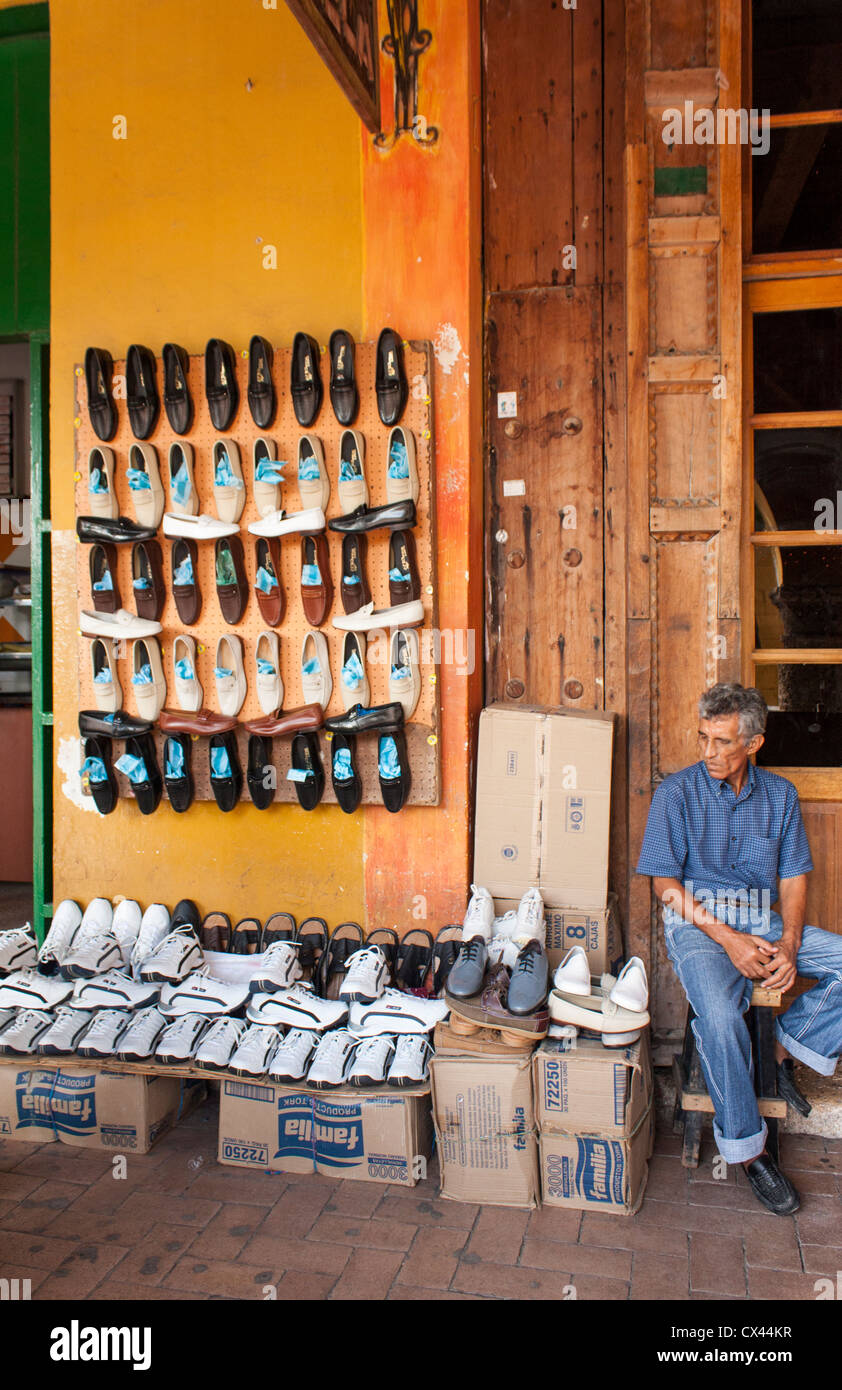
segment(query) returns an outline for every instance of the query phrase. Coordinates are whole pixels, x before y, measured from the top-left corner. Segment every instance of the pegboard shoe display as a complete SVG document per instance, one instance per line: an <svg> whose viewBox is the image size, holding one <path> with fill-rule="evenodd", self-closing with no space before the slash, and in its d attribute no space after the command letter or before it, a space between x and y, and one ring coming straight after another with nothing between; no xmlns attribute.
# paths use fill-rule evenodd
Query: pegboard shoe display
<svg viewBox="0 0 842 1390"><path fill-rule="evenodd" d="M312 507L296 513L289 513L281 509L250 524L247 530L254 535L269 538L276 538L287 534L300 533L315 534L325 529L326 523L324 512L320 507Z"/></svg>

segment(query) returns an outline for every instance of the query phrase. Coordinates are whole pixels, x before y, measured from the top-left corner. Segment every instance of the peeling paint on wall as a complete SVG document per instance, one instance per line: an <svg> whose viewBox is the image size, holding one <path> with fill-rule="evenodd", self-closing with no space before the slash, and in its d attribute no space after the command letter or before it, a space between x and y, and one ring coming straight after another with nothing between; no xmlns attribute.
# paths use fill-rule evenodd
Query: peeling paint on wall
<svg viewBox="0 0 842 1390"><path fill-rule="evenodd" d="M65 779L61 786L62 795L81 810L100 815L92 798L83 794L79 772L81 765L81 740L77 738L64 738L59 741L59 746L56 760L57 766Z"/></svg>
<svg viewBox="0 0 842 1390"><path fill-rule="evenodd" d="M462 346L457 329L452 323L447 322L440 325L433 341L435 357L443 373L447 375L451 374L462 352Z"/></svg>

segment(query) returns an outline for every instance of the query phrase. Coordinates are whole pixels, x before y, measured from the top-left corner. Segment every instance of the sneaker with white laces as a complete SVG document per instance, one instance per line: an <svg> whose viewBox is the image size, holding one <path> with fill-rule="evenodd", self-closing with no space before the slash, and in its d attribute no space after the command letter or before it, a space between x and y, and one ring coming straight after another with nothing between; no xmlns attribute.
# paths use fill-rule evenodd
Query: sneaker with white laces
<svg viewBox="0 0 842 1390"><path fill-rule="evenodd" d="M38 1051L40 1038L54 1022L54 1015L43 1010L21 1009L15 1019L5 1027L0 1035L0 1053L9 1054L29 1054Z"/></svg>
<svg viewBox="0 0 842 1390"><path fill-rule="evenodd" d="M95 978L80 978L76 983L69 1004L72 1008L94 1010L104 1008L134 1011L147 1007L157 1002L160 987L154 984L146 984L134 981L124 969L113 969Z"/></svg>
<svg viewBox="0 0 842 1390"><path fill-rule="evenodd" d="M489 890L481 886L471 885L472 894L463 921L463 938L464 942L475 936L481 936L486 942L490 941L494 927L494 904Z"/></svg>
<svg viewBox="0 0 842 1390"><path fill-rule="evenodd" d="M166 1027L157 1045L155 1055L161 1062L177 1064L188 1062L192 1057L208 1026L208 1016L195 1012L191 1012L180 1016Z"/></svg>
<svg viewBox="0 0 842 1390"><path fill-rule="evenodd" d="M320 1034L312 1030L296 1029L289 1031L281 1041L268 1068L268 1075L272 1080L288 1083L300 1081L306 1075L310 1061L320 1041Z"/></svg>
<svg viewBox="0 0 842 1390"><path fill-rule="evenodd" d="M238 1075L257 1077L264 1076L281 1040L281 1034L278 1029L270 1026L252 1024L247 1030L229 1061L229 1070Z"/></svg>
<svg viewBox="0 0 842 1390"><path fill-rule="evenodd" d="M429 1079L429 1059L433 1050L426 1035L417 1034L413 1035L407 1034L397 1038L395 1052L387 1077L387 1084L394 1087L405 1088L422 1085Z"/></svg>
<svg viewBox="0 0 842 1390"><path fill-rule="evenodd" d="M85 935L81 927L58 969L65 980L75 981L80 978L89 979L97 975L122 967L123 959L120 943L112 931L108 930L97 933L92 931Z"/></svg>
<svg viewBox="0 0 842 1390"><path fill-rule="evenodd" d="M213 1021L194 1052L193 1059L196 1066L204 1070L213 1071L222 1071L227 1069L231 1057L249 1027L245 1020L223 1016Z"/></svg>
<svg viewBox="0 0 842 1390"><path fill-rule="evenodd" d="M49 975L56 971L82 921L82 911L74 900L67 899L60 902L53 915L52 922L38 953L38 964L42 974Z"/></svg>
<svg viewBox="0 0 842 1390"><path fill-rule="evenodd" d="M79 928L79 936L98 935L112 928L114 910L110 900L100 897L92 899L84 910Z"/></svg>
<svg viewBox="0 0 842 1390"><path fill-rule="evenodd" d="M178 983L164 985L161 990L159 1008L167 1017L175 1017L192 1011L213 1016L230 1013L239 1008L249 997L249 987L247 983L229 983L210 976L208 965L194 971Z"/></svg>
<svg viewBox="0 0 842 1390"><path fill-rule="evenodd" d="M50 1009L67 999L73 989L73 984L57 977L45 977L32 968L17 972L0 981L0 1008L26 1008L38 1010Z"/></svg>
<svg viewBox="0 0 842 1390"><path fill-rule="evenodd" d="M161 903L152 903L144 912L138 934L132 950L130 959L133 974L136 979L140 978L139 973L142 964L170 932L171 920L169 910Z"/></svg>
<svg viewBox="0 0 842 1390"><path fill-rule="evenodd" d="M15 1007L0 1008L0 1032L2 1032L13 1020L17 1015L18 1011Z"/></svg>
<svg viewBox="0 0 842 1390"><path fill-rule="evenodd" d="M383 1085L395 1050L395 1038L387 1034L382 1034L361 1041L357 1047L353 1062L348 1073L348 1082L352 1087L371 1087Z"/></svg>
<svg viewBox="0 0 842 1390"><path fill-rule="evenodd" d="M181 927L165 936L141 964L139 973L142 980L147 982L155 981L167 984L177 984L202 965L203 953L193 930L189 927Z"/></svg>
<svg viewBox="0 0 842 1390"><path fill-rule="evenodd" d="M389 974L388 967L383 951L376 945L356 950L347 960L347 971L339 989L339 998L349 1003L370 1003L381 996L386 986Z"/></svg>
<svg viewBox="0 0 842 1390"><path fill-rule="evenodd" d="M142 923L142 912L139 904L134 900L124 899L115 907L112 922L112 930L120 945L123 965L128 966L131 960L131 954L137 939Z"/></svg>
<svg viewBox="0 0 842 1390"><path fill-rule="evenodd" d="M98 1012L77 1046L77 1052L80 1056L99 1058L113 1057L117 1049L117 1044L133 1018L129 1011L117 1009L106 1009Z"/></svg>
<svg viewBox="0 0 842 1390"><path fill-rule="evenodd" d="M513 939L518 933L518 922L516 910L512 909L500 916L496 916L493 920L493 937Z"/></svg>
<svg viewBox="0 0 842 1390"><path fill-rule="evenodd" d="M153 1005L131 1014L131 1020L120 1038L116 1055L120 1060L138 1062L146 1060L154 1054L157 1043L168 1021L156 1006Z"/></svg>
<svg viewBox="0 0 842 1390"><path fill-rule="evenodd" d="M450 1013L450 1005L443 1000L422 998L404 993L396 989L387 989L380 998L369 1004L353 1003L350 1010L349 1027L361 1035L416 1033L427 1033Z"/></svg>
<svg viewBox="0 0 842 1390"><path fill-rule="evenodd" d="M23 927L10 929L0 932L0 977L28 968L34 967L38 959L38 943L30 923L27 922Z"/></svg>
<svg viewBox="0 0 842 1390"><path fill-rule="evenodd" d="M262 963L249 982L249 990L251 994L262 993L270 993L289 988L303 977L303 968L300 961L301 943L296 941L280 941L275 942L266 949Z"/></svg>
<svg viewBox="0 0 842 1390"><path fill-rule="evenodd" d="M265 1024L272 1026L286 1026L322 1032L345 1021L348 1015L348 1006L342 1001L325 1000L318 997L310 985L299 982L288 989L274 993L260 993L252 996L245 1013L250 1022Z"/></svg>
<svg viewBox="0 0 842 1390"><path fill-rule="evenodd" d="M92 1012L81 1010L65 1005L56 1009L51 1027L39 1038L38 1051L48 1055L67 1055L76 1051L77 1043L93 1020L94 1016Z"/></svg>
<svg viewBox="0 0 842 1390"><path fill-rule="evenodd" d="M326 1033L319 1043L307 1074L306 1084L316 1089L326 1089L338 1087L345 1083L359 1041L348 1029L336 1029Z"/></svg>
<svg viewBox="0 0 842 1390"><path fill-rule="evenodd" d="M546 929L543 898L540 891L536 886L527 890L521 898L516 913L516 930L511 934L517 938L524 938L524 942L530 940L538 940L542 945L546 945Z"/></svg>

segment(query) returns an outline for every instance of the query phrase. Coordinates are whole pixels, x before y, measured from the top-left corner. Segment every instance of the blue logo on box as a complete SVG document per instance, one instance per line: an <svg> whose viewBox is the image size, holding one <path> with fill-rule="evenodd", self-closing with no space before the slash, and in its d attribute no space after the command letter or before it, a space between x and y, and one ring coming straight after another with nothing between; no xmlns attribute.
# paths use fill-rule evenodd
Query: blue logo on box
<svg viewBox="0 0 842 1390"><path fill-rule="evenodd" d="M597 1203L623 1203L624 1158L622 1146L615 1141L586 1138L577 1138L576 1189L587 1201Z"/></svg>
<svg viewBox="0 0 842 1390"><path fill-rule="evenodd" d="M511 845L506 845L502 847L501 852L502 856L505 860L512 861L516 859L518 854L517 846Z"/></svg>
<svg viewBox="0 0 842 1390"><path fill-rule="evenodd" d="M95 1101L96 1075L80 1076L69 1073L45 1071L18 1072L16 1079L16 1103L18 1128L50 1125L55 1132L77 1135L92 1134L97 1128Z"/></svg>
<svg viewBox="0 0 842 1390"><path fill-rule="evenodd" d="M568 833L584 833L585 827L585 798L581 795L569 795L566 799L566 829Z"/></svg>
<svg viewBox="0 0 842 1390"><path fill-rule="evenodd" d="M351 1168L364 1160L365 1155L361 1106L352 1104L335 1104L302 1095L280 1095L278 1102L278 1147L275 1157L303 1157L336 1169Z"/></svg>

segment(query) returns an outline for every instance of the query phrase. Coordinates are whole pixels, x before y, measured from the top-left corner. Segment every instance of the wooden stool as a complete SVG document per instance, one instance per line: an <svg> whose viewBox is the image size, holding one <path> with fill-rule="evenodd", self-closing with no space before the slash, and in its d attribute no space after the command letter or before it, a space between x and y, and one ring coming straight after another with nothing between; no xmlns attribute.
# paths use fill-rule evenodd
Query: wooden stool
<svg viewBox="0 0 842 1390"><path fill-rule="evenodd" d="M747 1017L751 1038L754 1067L754 1082L760 1114L765 1118L768 1130L767 1149L774 1160L778 1162L778 1121L786 1115L786 1101L778 1098L775 1054L774 1009L781 1005L781 991L767 990L755 984ZM691 1025L695 1013L689 1005L682 1052L673 1058L673 1070L676 1092L674 1115L674 1131L683 1134L682 1162L685 1167L698 1167L703 1114L713 1114L714 1106L706 1087L695 1037Z"/></svg>

